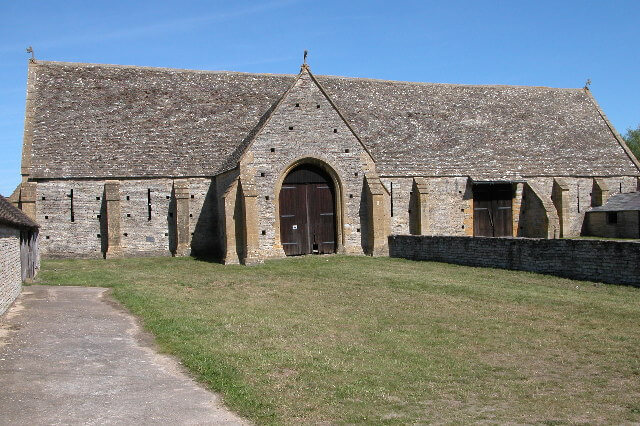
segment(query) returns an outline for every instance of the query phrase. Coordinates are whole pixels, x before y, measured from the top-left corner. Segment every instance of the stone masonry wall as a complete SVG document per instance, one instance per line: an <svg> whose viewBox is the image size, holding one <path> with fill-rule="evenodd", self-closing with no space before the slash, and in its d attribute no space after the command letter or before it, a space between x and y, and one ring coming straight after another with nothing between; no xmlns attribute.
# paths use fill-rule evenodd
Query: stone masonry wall
<svg viewBox="0 0 640 426"><path fill-rule="evenodd" d="M284 254L278 247L279 240L277 219L278 187L289 167L298 161L306 159L320 160L337 174L340 185L342 212L344 249L346 253L363 254L361 216L364 210L362 196L365 172L374 169L373 163L364 148L307 73L303 73L301 77L283 99L243 157L241 175L253 177L257 193L259 248L264 257L280 257Z"/></svg>
<svg viewBox="0 0 640 426"><path fill-rule="evenodd" d="M425 178L428 185L427 215L429 224L424 234L429 235L468 235L473 233L473 226L468 226L469 220L472 216L473 202L473 197L467 177L449 177L445 178ZM413 178L397 178L383 177L381 180L390 193L393 187L393 215L391 219L391 234L406 234L415 228L411 222L417 218L409 211L417 207L411 201L414 197Z"/></svg>
<svg viewBox="0 0 640 426"><path fill-rule="evenodd" d="M607 221L607 212L600 211L588 212L585 218L585 234L591 236L618 238L640 238L640 211L623 211L617 212L617 223L611 225Z"/></svg>
<svg viewBox="0 0 640 426"><path fill-rule="evenodd" d="M105 249L106 227L105 217L104 180L52 180L37 182L36 221L41 224L40 235L40 249L43 257L102 257ZM170 255L175 237L174 223L175 207L172 190L174 180L167 178L154 179L120 180L121 228L121 238L122 250L125 256L148 255ZM196 251L205 252L215 244L215 189L210 178L191 178L189 184L190 233L199 236L192 241ZM71 190L73 190L73 222L71 218ZM151 209L149 213L149 198Z"/></svg>
<svg viewBox="0 0 640 426"><path fill-rule="evenodd" d="M549 239L468 237L431 237L425 236L393 235L389 238L390 257L444 262L464 265L528 271L576 279L640 286L640 242L629 242L594 240Z"/></svg>
<svg viewBox="0 0 640 426"><path fill-rule="evenodd" d="M5 312L19 294L21 289L21 270L20 247L20 232L18 229L0 225L0 315Z"/></svg>

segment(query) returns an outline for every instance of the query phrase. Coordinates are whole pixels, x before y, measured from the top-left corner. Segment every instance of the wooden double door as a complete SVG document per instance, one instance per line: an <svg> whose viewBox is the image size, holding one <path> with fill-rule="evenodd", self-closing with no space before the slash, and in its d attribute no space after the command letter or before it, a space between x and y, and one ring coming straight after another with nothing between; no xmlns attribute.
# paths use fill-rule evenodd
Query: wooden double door
<svg viewBox="0 0 640 426"><path fill-rule="evenodd" d="M512 208L513 192L512 184L491 184L475 184L473 187L473 206L474 236L502 237L513 236Z"/></svg>
<svg viewBox="0 0 640 426"><path fill-rule="evenodd" d="M314 166L304 165L292 170L284 181L279 196L280 231L282 245L287 256L299 255L315 253L336 253L336 236L335 193L332 181L324 171Z"/></svg>

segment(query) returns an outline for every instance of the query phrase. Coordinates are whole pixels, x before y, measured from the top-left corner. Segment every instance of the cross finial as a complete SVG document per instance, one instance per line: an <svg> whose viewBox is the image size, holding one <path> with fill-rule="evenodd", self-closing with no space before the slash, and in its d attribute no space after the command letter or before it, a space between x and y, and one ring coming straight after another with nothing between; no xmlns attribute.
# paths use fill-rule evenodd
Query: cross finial
<svg viewBox="0 0 640 426"><path fill-rule="evenodd" d="M589 86L591 85L591 79L588 78L585 83L585 84L584 88L588 90L589 90Z"/></svg>
<svg viewBox="0 0 640 426"><path fill-rule="evenodd" d="M32 47L33 46L28 46L26 50L27 53L31 53L31 58L28 60L32 63L34 63L36 62L35 59L34 51Z"/></svg>

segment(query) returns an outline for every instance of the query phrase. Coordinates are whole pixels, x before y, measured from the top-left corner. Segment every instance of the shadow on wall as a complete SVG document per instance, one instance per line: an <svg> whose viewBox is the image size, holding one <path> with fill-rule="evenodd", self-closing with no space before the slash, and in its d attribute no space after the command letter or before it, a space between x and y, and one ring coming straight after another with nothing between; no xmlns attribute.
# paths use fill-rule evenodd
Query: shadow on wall
<svg viewBox="0 0 640 426"><path fill-rule="evenodd" d="M215 178L212 178L196 223L194 229L194 233L191 239L191 246L192 256L202 260L215 261L221 261L223 254L221 239L218 230L218 207Z"/></svg>
<svg viewBox="0 0 640 426"><path fill-rule="evenodd" d="M517 237L542 238L547 238L548 234L549 222L546 210L541 200L528 185L524 185L519 220L519 228L517 232Z"/></svg>
<svg viewBox="0 0 640 426"><path fill-rule="evenodd" d="M175 189L172 185L170 200L167 212L167 220L168 238L169 250L174 257L177 249L177 210L176 206L177 204L175 196Z"/></svg>
<svg viewBox="0 0 640 426"><path fill-rule="evenodd" d="M362 189L361 191L359 212L360 224L361 243L364 254L368 255L372 255L373 249L373 242L371 238L371 235L373 231L373 224L370 217L371 205L372 200L369 192L367 189L367 183L366 178L363 177Z"/></svg>
<svg viewBox="0 0 640 426"><path fill-rule="evenodd" d="M247 231L244 218L245 219L243 190L241 182L239 181L236 193L235 207L233 215L235 227L235 233L236 253L239 260L243 262L246 257L246 233Z"/></svg>
<svg viewBox="0 0 640 426"><path fill-rule="evenodd" d="M100 229L101 251L103 258L106 258L106 254L108 249L108 237L107 210L106 191L103 189L101 200L100 215Z"/></svg>

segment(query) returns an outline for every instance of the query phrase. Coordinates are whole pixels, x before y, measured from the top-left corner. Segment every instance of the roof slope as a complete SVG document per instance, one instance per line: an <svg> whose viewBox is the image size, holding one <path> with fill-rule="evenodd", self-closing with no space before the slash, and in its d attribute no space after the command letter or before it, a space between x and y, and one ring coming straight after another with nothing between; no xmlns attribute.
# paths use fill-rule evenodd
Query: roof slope
<svg viewBox="0 0 640 426"><path fill-rule="evenodd" d="M270 107L293 82L294 76L244 74L227 72L203 72L150 68L38 62L35 84L35 111L32 156L32 177L118 177L141 176L212 176L218 174L224 159L230 155Z"/></svg>
<svg viewBox="0 0 640 426"><path fill-rule="evenodd" d="M636 192L626 193L617 194L610 197L604 205L592 208L588 211L621 211L636 210L640 211L640 191Z"/></svg>
<svg viewBox="0 0 640 426"><path fill-rule="evenodd" d="M31 219L19 209L16 207L4 197L0 194L0 224L3 224L15 227L24 228L38 228L38 224Z"/></svg>
<svg viewBox="0 0 640 426"><path fill-rule="evenodd" d="M370 150L379 165L379 172L384 175L467 175L479 178L506 178L520 176L543 175L555 176L572 175L602 176L638 174L638 170L620 145L584 89L558 89L539 87L507 86L479 86L391 82L346 78L318 77Z"/></svg>
<svg viewBox="0 0 640 426"><path fill-rule="evenodd" d="M214 176L234 165L229 162L268 112L295 80L295 75L280 75L195 71L124 66L38 62L33 85L34 114L31 176L38 178L72 177ZM588 94L582 89L560 89L506 86L475 86L394 82L327 76L315 76L372 154L381 175L401 176L467 175L477 178L506 178L535 175L576 175L593 176L638 175L639 171L617 140Z"/></svg>

